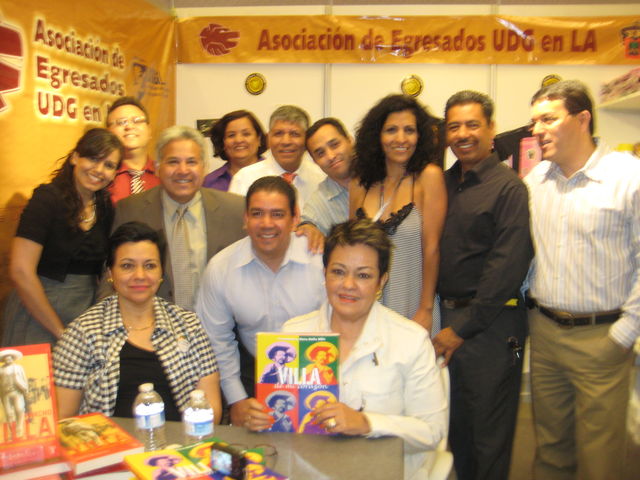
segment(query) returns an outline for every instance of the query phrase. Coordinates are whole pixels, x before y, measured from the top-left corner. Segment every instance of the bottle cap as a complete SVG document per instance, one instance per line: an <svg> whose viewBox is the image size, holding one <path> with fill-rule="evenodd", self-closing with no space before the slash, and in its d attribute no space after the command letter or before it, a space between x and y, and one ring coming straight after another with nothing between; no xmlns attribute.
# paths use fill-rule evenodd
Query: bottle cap
<svg viewBox="0 0 640 480"><path fill-rule="evenodd" d="M145 383L140 385L139 386L139 392L145 393L153 391L154 387L153 383Z"/></svg>
<svg viewBox="0 0 640 480"><path fill-rule="evenodd" d="M192 400L199 400L204 399L205 396L203 391L199 389L195 389L197 390L193 390L190 394L190 396Z"/></svg>

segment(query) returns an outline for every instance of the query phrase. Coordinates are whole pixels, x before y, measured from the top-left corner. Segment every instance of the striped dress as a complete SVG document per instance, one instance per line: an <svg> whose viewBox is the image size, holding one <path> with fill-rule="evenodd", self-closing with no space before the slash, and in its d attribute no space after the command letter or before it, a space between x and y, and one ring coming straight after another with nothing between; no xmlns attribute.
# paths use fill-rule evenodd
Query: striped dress
<svg viewBox="0 0 640 480"><path fill-rule="evenodd" d="M384 221L378 221L386 231L393 243L392 257L389 272L389 278L382 295L382 304L410 319L414 316L419 306L422 287L422 216L419 210L413 203L409 203L397 212L393 213ZM440 331L440 315L438 302L434 300L432 337ZM366 216L363 209L359 208L357 212L358 217Z"/></svg>

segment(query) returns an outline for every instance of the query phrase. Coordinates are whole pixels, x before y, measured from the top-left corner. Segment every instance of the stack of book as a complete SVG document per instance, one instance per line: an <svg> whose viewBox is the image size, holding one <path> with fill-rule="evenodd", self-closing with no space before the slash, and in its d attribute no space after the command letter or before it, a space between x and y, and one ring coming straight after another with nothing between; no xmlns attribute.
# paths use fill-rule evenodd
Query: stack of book
<svg viewBox="0 0 640 480"><path fill-rule="evenodd" d="M143 452L143 444L103 414L99 413L91 413L60 420L58 424L59 437L61 442L64 456L70 465L71 471L69 478L73 479L94 480L127 480L131 477L126 466L123 462L123 458L127 455Z"/></svg>
<svg viewBox="0 0 640 480"><path fill-rule="evenodd" d="M51 352L49 343L0 349L0 379L2 402L0 410L0 480L20 480L64 473L70 469L62 454L56 433L57 412L52 377Z"/></svg>
<svg viewBox="0 0 640 480"><path fill-rule="evenodd" d="M38 344L0 349L0 480L56 479L111 480L130 480L131 474L123 462L124 455L142 452L144 445L102 414L96 413L58 420L52 371L51 350L49 344Z"/></svg>

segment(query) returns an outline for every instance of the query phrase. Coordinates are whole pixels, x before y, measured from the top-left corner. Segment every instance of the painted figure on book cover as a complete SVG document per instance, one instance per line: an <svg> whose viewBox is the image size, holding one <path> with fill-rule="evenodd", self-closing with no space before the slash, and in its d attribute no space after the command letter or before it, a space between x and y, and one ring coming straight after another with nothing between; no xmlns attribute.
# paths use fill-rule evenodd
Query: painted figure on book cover
<svg viewBox="0 0 640 480"><path fill-rule="evenodd" d="M0 394L5 417L5 422L9 423L9 435L15 434L16 439L24 435L25 424L26 398L28 388L28 381L23 367L15 362L22 358L22 352L12 349L6 349L0 352L0 361L2 364L0 367Z"/></svg>
<svg viewBox="0 0 640 480"><path fill-rule="evenodd" d="M296 400L293 394L284 390L277 390L267 396L266 400L267 406L273 410L268 414L273 417L274 421L272 425L269 429L270 432L294 432L294 425L293 420L285 413L295 408Z"/></svg>
<svg viewBox="0 0 640 480"><path fill-rule="evenodd" d="M294 347L290 344L286 342L275 342L267 349L266 354L272 363L265 367L260 378L260 383L286 383L282 380L289 377L286 364L291 362L296 359L297 353Z"/></svg>

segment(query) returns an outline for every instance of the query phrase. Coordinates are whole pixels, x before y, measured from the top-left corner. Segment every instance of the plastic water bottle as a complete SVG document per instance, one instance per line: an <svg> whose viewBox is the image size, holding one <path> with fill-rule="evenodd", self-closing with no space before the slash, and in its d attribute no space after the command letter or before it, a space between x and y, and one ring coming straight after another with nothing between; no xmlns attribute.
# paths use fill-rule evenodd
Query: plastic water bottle
<svg viewBox="0 0 640 480"><path fill-rule="evenodd" d="M214 413L212 408L206 398L203 391L196 389L191 392L190 397L190 401L183 414L183 421L186 444L194 443L212 436L214 431Z"/></svg>
<svg viewBox="0 0 640 480"><path fill-rule="evenodd" d="M159 394L154 391L153 383L147 383L139 385L139 393L136 397L133 408L134 415L139 439L144 445L145 451L152 451L161 449L166 446L165 421L164 404Z"/></svg>

